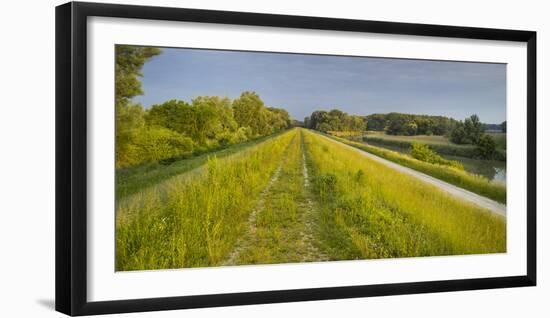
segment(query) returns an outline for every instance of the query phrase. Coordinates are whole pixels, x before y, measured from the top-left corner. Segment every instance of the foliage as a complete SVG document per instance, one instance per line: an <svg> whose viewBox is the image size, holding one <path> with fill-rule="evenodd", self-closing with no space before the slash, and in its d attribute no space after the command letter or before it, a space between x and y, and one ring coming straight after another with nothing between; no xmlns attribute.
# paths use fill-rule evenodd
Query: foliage
<svg viewBox="0 0 550 318"><path fill-rule="evenodd" d="M362 117L348 114L337 109L334 109L328 112L324 111L314 111L310 116L305 118L304 123L306 128L310 128L324 132L333 131L348 131L361 132L366 130L366 124Z"/></svg>
<svg viewBox="0 0 550 318"><path fill-rule="evenodd" d="M496 151L496 143L493 137L489 135L485 134L483 134L478 141L476 145L476 150L478 154L479 157L483 159L492 159L495 157Z"/></svg>
<svg viewBox="0 0 550 318"><path fill-rule="evenodd" d="M453 143L460 144L477 144L482 135L484 131L484 126L479 120L478 116L474 114L468 118L463 121L456 122L454 127L450 134L450 139Z"/></svg>
<svg viewBox="0 0 550 318"><path fill-rule="evenodd" d="M136 162L136 158L132 157L136 150L135 148L134 141L141 129L143 129L145 123L144 116L144 111L141 105L135 105L129 104L127 105L115 104L115 116L116 128L115 141L116 145L115 149L116 157L116 167L118 168L130 165L134 162Z"/></svg>
<svg viewBox="0 0 550 318"><path fill-rule="evenodd" d="M372 114L365 117L369 130L384 131L391 135L406 135L410 136L415 135L443 135L449 132L455 120L442 116L419 115L413 114L406 114L393 112L386 114Z"/></svg>
<svg viewBox="0 0 550 318"><path fill-rule="evenodd" d="M222 98L215 96L199 96L192 100L191 104L178 100L171 100L161 104L154 105L145 112L141 106L126 106L117 112L122 130L116 132L121 137L117 139L117 167L120 168L152 161L156 158L167 159L177 159L183 154L199 154L274 133L287 128L291 121L286 110L275 108L266 108L257 94L248 92L242 94L240 99L232 101L228 98ZM172 136L184 136L190 140L181 151L169 150L164 149L162 157L158 155L159 149L154 149L147 141L152 141L151 136L152 127L162 128L173 132ZM256 110L260 115L250 115L250 122L244 122L243 117L243 110ZM233 114L241 114L238 121ZM129 125L133 129L125 129ZM168 158L169 153L174 157ZM171 145L178 144L171 141ZM251 120L258 117L260 120ZM155 151L150 154L146 151Z"/></svg>
<svg viewBox="0 0 550 318"><path fill-rule="evenodd" d="M118 168L130 165L140 161L135 156L140 150L134 141L140 134L145 125L144 112L142 105L131 104L131 98L143 93L140 80L142 67L145 62L152 57L161 53L160 49L156 48L142 47L123 45L116 45L115 50L115 118L116 132L115 139L116 167Z"/></svg>
<svg viewBox="0 0 550 318"><path fill-rule="evenodd" d="M426 145L421 143L416 142L412 142L411 147L411 156L416 159L426 162L445 166L449 166L460 170L464 170L464 168L460 162L453 160L447 160L440 156Z"/></svg>
<svg viewBox="0 0 550 318"><path fill-rule="evenodd" d="M505 121L503 122L502 122L500 126L502 131L502 132L506 133L507 131L507 122Z"/></svg>
<svg viewBox="0 0 550 318"><path fill-rule="evenodd" d="M132 97L143 94L140 79L138 78L142 76L141 69L145 62L154 56L158 55L162 52L159 48L149 47L144 47L124 45L116 45L115 48L115 101L117 105L124 105L128 103Z"/></svg>
<svg viewBox="0 0 550 318"><path fill-rule="evenodd" d="M161 104L154 105L146 111L141 105L132 104L131 98L143 93L140 80L142 67L147 60L161 53L160 49L156 48L122 45L117 45L115 50L116 68L115 75L116 91L115 95L116 129L116 168L124 168L139 164L162 161L172 161L183 156L202 153L271 134L290 127L292 123L288 112L283 109L266 107L257 93L245 92L237 99L233 101L226 97L208 96L198 96L189 103L174 99Z"/></svg>

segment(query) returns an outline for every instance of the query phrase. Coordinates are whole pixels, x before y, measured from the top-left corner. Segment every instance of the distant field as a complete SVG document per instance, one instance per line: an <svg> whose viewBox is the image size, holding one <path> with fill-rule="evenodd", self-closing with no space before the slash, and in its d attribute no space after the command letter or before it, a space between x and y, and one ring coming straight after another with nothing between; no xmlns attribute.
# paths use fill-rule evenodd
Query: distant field
<svg viewBox="0 0 550 318"><path fill-rule="evenodd" d="M476 158L477 154L475 145L460 145L452 143L446 137L431 135L433 136L421 135L412 136L394 135L388 135L383 132L375 131L368 131L366 135L363 136L363 140L374 145L385 146L391 148L409 149L414 141L423 143L428 145L434 150L440 154L444 155L465 157L468 158ZM493 136L497 145L497 151L498 155L497 160L504 161L506 160L506 133L489 133L489 135Z"/></svg>
<svg viewBox="0 0 550 318"><path fill-rule="evenodd" d="M433 135L430 136L426 135L406 136L398 135L388 135L383 132L377 131L368 131L366 137L369 138L378 138L386 140L405 142L410 142L415 141L422 142L427 144L448 145L467 148L472 146L458 145L451 143L448 139L443 136L439 136Z"/></svg>

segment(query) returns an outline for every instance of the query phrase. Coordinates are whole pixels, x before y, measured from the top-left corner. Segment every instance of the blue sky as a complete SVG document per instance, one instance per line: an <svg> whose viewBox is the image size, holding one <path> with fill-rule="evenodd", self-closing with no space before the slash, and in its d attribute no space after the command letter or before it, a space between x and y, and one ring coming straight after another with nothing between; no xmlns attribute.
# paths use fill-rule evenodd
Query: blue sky
<svg viewBox="0 0 550 318"><path fill-rule="evenodd" d="M194 97L202 95L226 96L233 99L237 97L244 91L256 91L267 106L286 108L294 119L302 120L314 110L338 108L351 114L367 115L373 113L401 112L407 113L441 115L462 119L474 113L478 114L483 123L500 123L506 119L506 66L501 64L454 62L377 58L246 52L165 48L162 53L144 64L142 81L145 94L133 99L147 107L173 99L178 99L190 102Z"/></svg>

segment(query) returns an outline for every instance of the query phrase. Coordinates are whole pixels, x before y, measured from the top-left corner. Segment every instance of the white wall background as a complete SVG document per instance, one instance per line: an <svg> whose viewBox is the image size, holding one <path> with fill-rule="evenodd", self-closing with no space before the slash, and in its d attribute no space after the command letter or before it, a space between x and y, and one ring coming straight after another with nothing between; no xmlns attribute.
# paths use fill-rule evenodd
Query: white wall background
<svg viewBox="0 0 550 318"><path fill-rule="evenodd" d="M63 1L10 1L3 5L0 14L0 108L0 317L60 317L64 315L53 311L54 297L54 17L54 7ZM550 24L545 1L491 1L466 0L451 2L432 0L416 0L354 1L350 0L326 1L269 0L265 1L239 0L202 0L120 1L110 0L117 3L148 4L182 7L333 17L500 28L534 30L538 32L538 163L550 162L550 147L546 138L550 138L550 125L542 125L550 120L549 111L545 106L550 102L550 93L545 89L550 83L549 61L550 55ZM463 292L265 305L121 315L115 317L178 317L184 314L188 317L250 317L313 316L322 317L355 315L424 317L544 317L550 315L550 278L546 269L550 252L546 247L550 243L549 218L545 213L550 207L549 187L550 171L547 166L538 165L538 245L539 283L537 287Z"/></svg>

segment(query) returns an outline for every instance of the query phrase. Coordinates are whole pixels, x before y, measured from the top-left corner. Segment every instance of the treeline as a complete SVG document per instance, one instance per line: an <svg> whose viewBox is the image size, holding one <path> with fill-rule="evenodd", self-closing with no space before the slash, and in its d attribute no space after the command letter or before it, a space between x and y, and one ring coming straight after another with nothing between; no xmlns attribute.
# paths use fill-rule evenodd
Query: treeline
<svg viewBox="0 0 550 318"><path fill-rule="evenodd" d="M148 162L168 161L242 142L270 134L285 129L291 125L291 120L287 110L267 107L255 92L243 92L238 99L232 100L215 96L199 96L189 103L178 100L171 100L145 110L142 105L132 103L131 98L143 93L139 79L142 66L147 60L160 53L159 49L129 46L116 46L116 168L122 168Z"/></svg>
<svg viewBox="0 0 550 318"><path fill-rule="evenodd" d="M454 119L442 116L419 115L411 114L407 114L392 112L393 113L381 114L372 114L365 117L366 123L369 130L384 131L388 134L393 135L406 135L410 136L415 135L446 135L451 129L456 121Z"/></svg>
<svg viewBox="0 0 550 318"><path fill-rule="evenodd" d="M495 139L491 136L485 133L486 125L480 122L478 116L474 114L462 121L457 121L449 135L450 141L456 144L469 145L476 145L476 155L482 159L493 159L502 160L504 159L503 154L497 151L497 145Z"/></svg>
<svg viewBox="0 0 550 318"><path fill-rule="evenodd" d="M363 118L359 116L351 115L337 109L335 109L328 111L315 111L308 117L304 118L304 127L317 130L324 132L336 131L341 132L352 132L365 131L367 127Z"/></svg>

